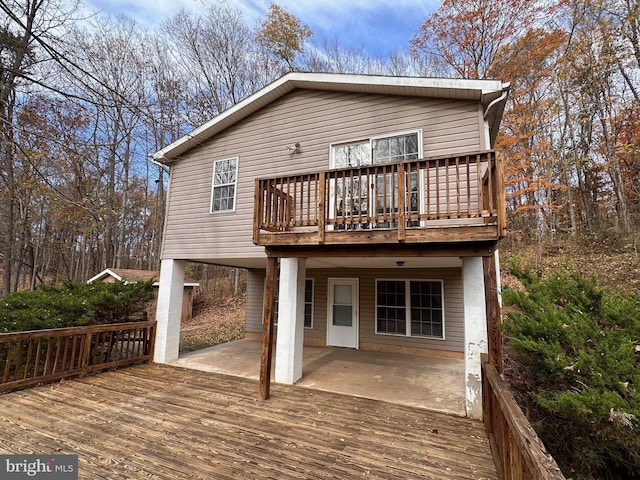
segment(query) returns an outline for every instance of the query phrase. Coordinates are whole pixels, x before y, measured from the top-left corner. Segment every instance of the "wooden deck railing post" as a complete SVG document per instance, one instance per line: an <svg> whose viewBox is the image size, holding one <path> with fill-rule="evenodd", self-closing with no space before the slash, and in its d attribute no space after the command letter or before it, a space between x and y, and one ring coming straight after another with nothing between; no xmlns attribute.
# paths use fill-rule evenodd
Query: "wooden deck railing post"
<svg viewBox="0 0 640 480"><path fill-rule="evenodd" d="M498 294L496 264L494 251L490 255L482 257L483 263L484 285L485 289L486 317L489 343L488 347L489 355L489 361L501 374L503 370L502 351L502 335L499 329L500 315L500 310Z"/></svg>
<svg viewBox="0 0 640 480"><path fill-rule="evenodd" d="M81 354L79 364L80 362L80 374L84 375L88 372L89 362L91 355L91 343L93 334L93 330L89 327L84 333Z"/></svg>
<svg viewBox="0 0 640 480"><path fill-rule="evenodd" d="M323 244L325 240L326 228L326 219L327 211L326 207L327 177L326 172L323 171L319 174L317 194L317 205L316 214L317 218L319 243Z"/></svg>
<svg viewBox="0 0 640 480"><path fill-rule="evenodd" d="M398 242L404 242L406 239L406 206L407 202L406 195L407 190L406 185L408 177L405 174L405 164L401 162L398 166L397 178L398 190L398 217L397 221L398 237ZM410 187L407 191L411 191Z"/></svg>
<svg viewBox="0 0 640 480"><path fill-rule="evenodd" d="M259 235L261 227L261 221L263 213L264 206L262 200L264 196L262 189L261 180L255 180L254 185L254 213L253 236L253 242L257 244L259 240Z"/></svg>
<svg viewBox="0 0 640 480"><path fill-rule="evenodd" d="M500 238L504 237L506 234L506 204L504 184L504 172L502 159L500 155L494 153L494 161L496 166L495 175L495 188L496 202L498 225L498 234Z"/></svg>

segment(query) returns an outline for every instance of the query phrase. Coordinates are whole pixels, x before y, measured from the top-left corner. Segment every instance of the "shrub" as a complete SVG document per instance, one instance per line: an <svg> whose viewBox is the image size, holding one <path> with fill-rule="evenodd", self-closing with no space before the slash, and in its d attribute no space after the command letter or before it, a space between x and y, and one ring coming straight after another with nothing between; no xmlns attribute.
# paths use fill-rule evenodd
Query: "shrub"
<svg viewBox="0 0 640 480"><path fill-rule="evenodd" d="M518 306L519 311L508 314L508 319L503 323L511 382L532 424L566 475L575 478L640 478L640 295L625 295L600 289L594 283L572 272L556 273L543 280L517 268L511 269L524 285L524 289L505 289L503 296L506 304Z"/></svg>
<svg viewBox="0 0 640 480"><path fill-rule="evenodd" d="M38 290L13 293L0 299L0 333L75 326L88 324L115 323L130 320L152 296L152 283L148 282L132 284L95 282L91 284L77 284L67 283L61 286L42 286Z"/></svg>

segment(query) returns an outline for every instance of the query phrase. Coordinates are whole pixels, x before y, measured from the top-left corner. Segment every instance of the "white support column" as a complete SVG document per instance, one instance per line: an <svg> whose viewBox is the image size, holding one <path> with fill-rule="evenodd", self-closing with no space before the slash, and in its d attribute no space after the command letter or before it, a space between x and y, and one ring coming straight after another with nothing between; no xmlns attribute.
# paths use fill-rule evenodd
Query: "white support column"
<svg viewBox="0 0 640 480"><path fill-rule="evenodd" d="M276 348L275 365L275 381L279 383L292 384L302 377L304 326L304 303L306 260L297 258L280 258L280 272L278 310L278 318Z"/></svg>
<svg viewBox="0 0 640 480"><path fill-rule="evenodd" d="M480 353L488 353L487 324L486 315L483 262L482 257L464 257L462 264L464 308L465 356L465 386L466 412L468 417L478 419L482 418L482 396L481 363Z"/></svg>
<svg viewBox="0 0 640 480"><path fill-rule="evenodd" d="M161 262L161 267L156 316L157 324L154 357L154 362L161 363L168 363L178 358L180 333L180 325L182 313L183 292L186 261L168 259Z"/></svg>

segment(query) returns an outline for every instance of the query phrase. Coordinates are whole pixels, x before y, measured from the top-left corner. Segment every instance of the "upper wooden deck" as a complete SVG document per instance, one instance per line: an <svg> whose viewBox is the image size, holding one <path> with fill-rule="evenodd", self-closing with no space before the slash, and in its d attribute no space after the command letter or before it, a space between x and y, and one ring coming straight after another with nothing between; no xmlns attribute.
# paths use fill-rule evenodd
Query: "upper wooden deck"
<svg viewBox="0 0 640 480"><path fill-rule="evenodd" d="M496 241L504 236L505 220L505 207L502 164L493 151L477 153L332 170L282 177L256 179L253 240L256 245L271 246L312 245L456 243Z"/></svg>
<svg viewBox="0 0 640 480"><path fill-rule="evenodd" d="M472 420L371 400L316 391L294 386L272 385L270 401L256 401L257 381L160 365L142 365L0 396L0 454L78 454L80 479L129 479L145 478L166 479L299 479L317 478L334 479L357 478L394 479L493 479L497 477L483 424Z"/></svg>

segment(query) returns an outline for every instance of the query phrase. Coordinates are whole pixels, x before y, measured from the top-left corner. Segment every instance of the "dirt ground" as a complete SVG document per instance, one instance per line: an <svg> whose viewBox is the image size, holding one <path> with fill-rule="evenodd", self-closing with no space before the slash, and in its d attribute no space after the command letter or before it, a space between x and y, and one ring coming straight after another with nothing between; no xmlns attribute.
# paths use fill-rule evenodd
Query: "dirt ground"
<svg viewBox="0 0 640 480"><path fill-rule="evenodd" d="M194 310L192 319L181 324L180 352L193 351L244 337L244 318L246 301L244 297L232 297L225 300L194 304Z"/></svg>

